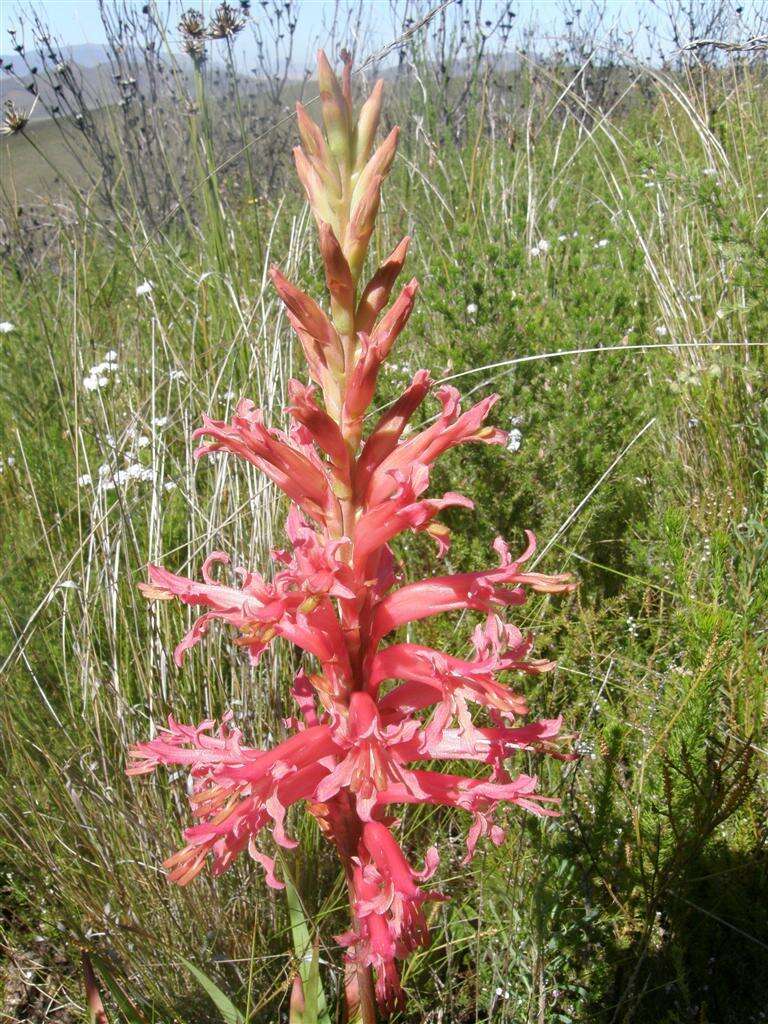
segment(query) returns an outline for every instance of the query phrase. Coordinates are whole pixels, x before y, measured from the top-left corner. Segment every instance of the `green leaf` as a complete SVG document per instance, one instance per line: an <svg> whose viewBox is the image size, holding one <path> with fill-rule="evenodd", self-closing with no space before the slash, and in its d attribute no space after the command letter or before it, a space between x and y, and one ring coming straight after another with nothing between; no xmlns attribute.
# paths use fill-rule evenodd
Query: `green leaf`
<svg viewBox="0 0 768 1024"><path fill-rule="evenodd" d="M245 1019L243 1015L232 1002L218 987L213 981L198 968L184 957L180 957L181 961L195 978L208 995L219 1011L225 1024L245 1024Z"/></svg>
<svg viewBox="0 0 768 1024"><path fill-rule="evenodd" d="M119 1009L122 1016L127 1024L148 1024L147 1018L126 993L114 976L107 962L102 958L94 954L90 954L89 959L98 972L98 976L106 986Z"/></svg>
<svg viewBox="0 0 768 1024"><path fill-rule="evenodd" d="M331 1024L326 1001L320 978L318 944L312 942L307 920L297 891L285 870L284 876L294 949L305 996L305 1008L302 1024Z"/></svg>
<svg viewBox="0 0 768 1024"><path fill-rule="evenodd" d="M303 1007L296 1006L291 1000L291 1007L289 1024L319 1024L318 1014L319 1010L319 998L323 995L320 981L319 962L319 945L317 941L313 944L313 950L306 984L301 978L301 971L295 980L301 981L303 1002ZM327 1020L327 1016L322 1019Z"/></svg>
<svg viewBox="0 0 768 1024"><path fill-rule="evenodd" d="M322 991L319 968L319 943L316 939L313 945L311 962L310 962L307 980L305 984L305 1000L306 1006L304 1024L320 1024L318 1019L320 1009L319 1002Z"/></svg>

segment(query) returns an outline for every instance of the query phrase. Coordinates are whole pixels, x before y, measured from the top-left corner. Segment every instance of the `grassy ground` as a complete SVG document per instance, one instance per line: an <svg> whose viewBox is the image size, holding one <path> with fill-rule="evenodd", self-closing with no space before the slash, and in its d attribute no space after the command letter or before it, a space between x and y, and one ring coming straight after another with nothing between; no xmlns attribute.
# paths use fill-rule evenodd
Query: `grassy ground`
<svg viewBox="0 0 768 1024"><path fill-rule="evenodd" d="M417 849L437 832L444 852L440 881L451 899L433 910L434 945L409 963L405 978L413 1022L743 1022L767 1019L765 692L768 414L766 380L768 245L768 157L761 137L768 110L759 78L713 74L706 87L659 77L609 117L585 123L552 107L562 84L555 72L528 87L524 117L473 125L460 145L441 138L415 96L402 97L403 151L390 181L375 248L382 255L406 230L415 237L409 267L423 285L417 312L385 384L383 401L420 365L477 397L498 390L497 423L520 431L519 451L457 451L433 483L472 495L478 510L455 516L451 567L480 568L498 531L520 545L524 526L537 531L546 570L577 572L582 586L571 600L533 604L518 624L537 628L539 656L558 657L559 669L530 686L530 706L544 716L564 715L582 758L572 765L540 765L543 790L563 796L563 817L549 823L510 813L510 839L460 868L463 822L450 813L406 814L406 833ZM281 733L291 666L285 649L254 671L215 634L177 671L168 654L186 619L177 608L150 611L135 589L148 559L195 572L211 546L257 565L280 536L283 506L270 490L231 463L195 467L189 435L205 410L222 415L245 393L278 421L293 357L289 333L263 275L269 258L320 290L306 212L293 185L285 196L220 207L212 189L194 231L177 226L147 236L135 215L106 231L85 216L51 227L45 261L7 260L3 267L0 318L17 326L0 337L0 411L3 687L0 698L2 891L8 943L19 948L41 934L75 961L88 949L150 1020L209 1020L211 1004L192 986L181 956L200 966L259 1022L282 1019L292 964L286 907L246 862L215 883L206 874L183 892L167 886L158 863L177 846L187 812L178 781L125 779L125 747L168 715L194 722L232 707L252 742ZM339 982L339 957L330 938L343 922L343 901L332 857L310 824L296 821L303 844L286 866L322 932L321 958L329 994ZM448 621L421 629L420 637L457 648L469 633ZM110 349L118 353L107 386L88 392L81 382ZM400 552L412 577L430 564L427 546L410 539ZM109 490L98 482L136 463L144 468ZM75 977L64 991L74 1005L83 1000Z"/></svg>

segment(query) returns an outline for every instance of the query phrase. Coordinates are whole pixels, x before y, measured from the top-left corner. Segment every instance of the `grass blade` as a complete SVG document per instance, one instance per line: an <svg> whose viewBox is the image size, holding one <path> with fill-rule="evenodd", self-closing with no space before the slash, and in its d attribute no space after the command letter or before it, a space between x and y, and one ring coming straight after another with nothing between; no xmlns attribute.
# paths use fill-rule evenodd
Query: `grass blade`
<svg viewBox="0 0 768 1024"><path fill-rule="evenodd" d="M182 956L181 961L195 978L208 995L217 1008L225 1024L245 1024L245 1019L243 1015L232 1002L206 974Z"/></svg>

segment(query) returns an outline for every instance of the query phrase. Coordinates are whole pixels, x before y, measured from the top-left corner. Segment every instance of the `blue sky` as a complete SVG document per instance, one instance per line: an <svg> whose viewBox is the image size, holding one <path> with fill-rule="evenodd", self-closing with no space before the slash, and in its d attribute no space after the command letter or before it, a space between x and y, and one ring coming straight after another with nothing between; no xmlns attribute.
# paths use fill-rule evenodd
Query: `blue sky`
<svg viewBox="0 0 768 1024"><path fill-rule="evenodd" d="M104 37L97 0L0 0L0 52L7 53L11 48L6 29L18 23L18 17L31 8L43 12L56 37L65 45L104 42ZM299 12L295 54L297 67L313 48L324 24L332 18L335 7L333 0L294 0ZM556 0L518 0L514 5L518 24L535 19L542 35L555 31L563 22ZM392 40L397 31L392 22L388 0L367 0L372 30L359 49L367 54ZM641 21L652 22L659 20L657 9L647 0L607 0L609 20L616 20L625 28L637 27ZM247 67L255 61L255 47L250 30L245 30L239 38L239 53L242 64ZM210 13L218 0L184 0L183 7L194 6ZM263 15L258 0L252 0L254 20ZM497 0L483 0L490 14L497 6ZM754 0L744 0L746 12L754 5ZM144 0L131 0L139 10ZM175 7L171 25L175 25L177 18ZM588 6L589 0L584 0L584 8Z"/></svg>
<svg viewBox="0 0 768 1024"><path fill-rule="evenodd" d="M64 45L87 43L103 43L104 35L96 0L32 0L0 0L0 53L10 50L7 29L18 22L18 16L31 7L45 14L45 18L55 34ZM298 0L299 14L297 36L297 51L302 57L318 33L322 31L323 23L332 17L335 5L332 0ZM553 27L559 18L558 10L554 0L550 2L518 0L515 7L519 21L527 21L534 16L544 32ZM374 45L383 45L394 37L388 0L369 0L374 34L370 41ZM626 26L638 21L641 11L647 16L653 11L652 6L643 0L609 0L608 6L612 17L618 17ZM241 37L245 60L250 60L255 52L247 30ZM189 0L184 6L193 6L210 12L216 5L216 0ZM253 0L252 9L255 18L262 16L259 0ZM494 0L486 0L490 12L496 5ZM140 9L144 0L135 0L135 5Z"/></svg>

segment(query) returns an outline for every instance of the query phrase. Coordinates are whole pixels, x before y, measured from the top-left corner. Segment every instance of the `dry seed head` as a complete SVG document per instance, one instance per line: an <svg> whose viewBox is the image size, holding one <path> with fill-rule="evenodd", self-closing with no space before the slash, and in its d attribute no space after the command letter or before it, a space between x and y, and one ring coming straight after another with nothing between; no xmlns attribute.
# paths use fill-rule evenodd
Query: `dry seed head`
<svg viewBox="0 0 768 1024"><path fill-rule="evenodd" d="M220 39L233 38L245 27L246 21L226 0L216 8L209 26L208 33L211 39Z"/></svg>
<svg viewBox="0 0 768 1024"><path fill-rule="evenodd" d="M206 34L206 27L204 18L201 12L193 8L189 8L182 16L178 24L178 29L182 36L198 39L204 38Z"/></svg>
<svg viewBox="0 0 768 1024"><path fill-rule="evenodd" d="M198 69L207 59L205 47L206 35L207 31L204 18L201 13L193 8L189 8L182 16L178 24L178 29L182 37L182 49L193 61Z"/></svg>
<svg viewBox="0 0 768 1024"><path fill-rule="evenodd" d="M205 47L205 39L192 36L186 36L183 40L182 47L184 51L193 61L198 69L207 59L207 55Z"/></svg>
<svg viewBox="0 0 768 1024"><path fill-rule="evenodd" d="M0 123L0 134L7 135L12 135L23 131L30 119L30 112L18 110L11 100L7 100L4 106L4 111L2 119Z"/></svg>

